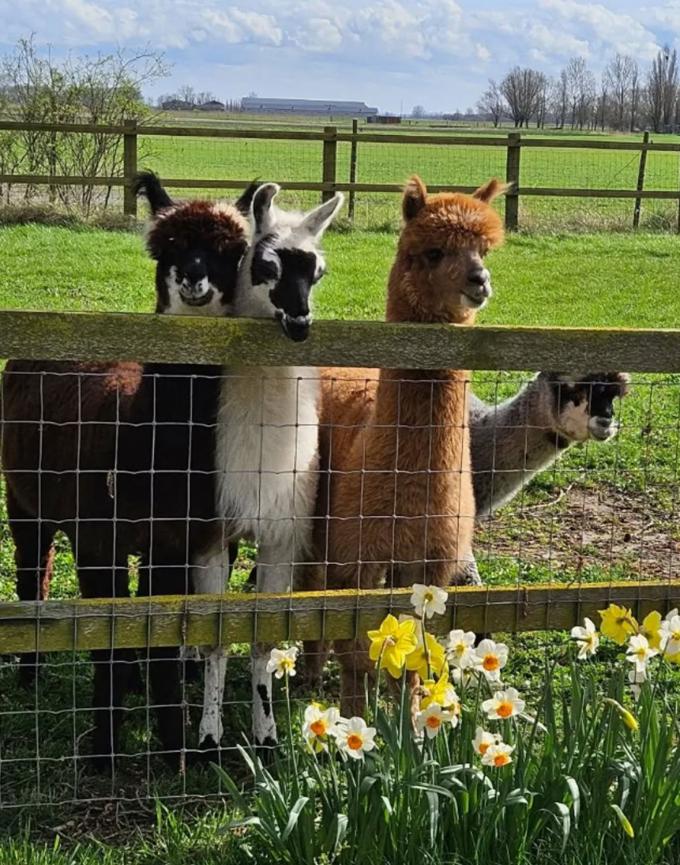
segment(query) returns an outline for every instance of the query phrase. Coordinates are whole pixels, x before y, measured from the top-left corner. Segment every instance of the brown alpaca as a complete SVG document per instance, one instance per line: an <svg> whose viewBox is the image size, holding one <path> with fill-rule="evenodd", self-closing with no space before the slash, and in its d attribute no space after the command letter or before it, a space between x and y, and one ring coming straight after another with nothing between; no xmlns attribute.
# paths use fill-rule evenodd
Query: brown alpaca
<svg viewBox="0 0 680 865"><path fill-rule="evenodd" d="M398 369L388 370L323 370L320 447L323 465L330 470L321 486L316 531L317 561L328 564L322 576L317 569L316 580L329 588L376 588L386 579L388 586L403 587L417 581L443 586L464 581L466 564L471 560L475 510L470 463L467 405L470 375L467 371ZM388 321L471 324L491 293L489 274L482 261L487 251L503 242L502 222L488 203L506 188L494 179L471 195L448 193L429 196L420 178L413 177L406 188L403 201L404 225L389 280L386 316ZM343 670L343 695L357 694L368 660L353 640L335 643Z"/></svg>

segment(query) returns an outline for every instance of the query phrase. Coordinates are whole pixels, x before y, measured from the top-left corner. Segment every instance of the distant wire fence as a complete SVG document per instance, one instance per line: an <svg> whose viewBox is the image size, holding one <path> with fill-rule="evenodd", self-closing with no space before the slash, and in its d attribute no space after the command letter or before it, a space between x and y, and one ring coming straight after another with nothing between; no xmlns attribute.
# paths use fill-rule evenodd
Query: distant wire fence
<svg viewBox="0 0 680 865"><path fill-rule="evenodd" d="M409 593L388 575L404 566L416 581L432 561L427 548L407 561L395 546L377 563L360 547L356 567L379 564L388 574L386 588L335 590L325 575L333 563L327 548L310 561L323 571L313 590L258 594L247 577L255 552L243 547L226 593L199 596L190 588L193 560L186 547L189 522L206 518L196 507L194 482L205 483L205 434L226 423L226 433L250 439L267 431L239 428L240 418L220 417L206 426L197 412L206 385L253 377L244 393L264 402L265 383L282 388L273 368L295 366L298 381L319 377L318 367L375 367L396 370L395 388L419 388L433 400L417 427L395 418L396 448L411 436L442 435L442 421L432 414L438 384L431 371L448 368L477 370L474 388L487 401L487 424L529 379L516 369L630 370L640 374L615 412L622 430L608 445L590 441L556 464L560 438L545 415L545 393L509 415L492 440L487 472L501 485L507 471L521 478L538 443L546 453L539 490L519 492L507 518L481 517L473 543L484 585L451 587L445 615L433 619L431 628L442 635L453 627L493 634L566 630L614 601L631 608L637 616L679 605L677 523L680 456L680 331L633 331L394 324L374 322L316 322L308 341L296 344L282 338L275 324L224 318L134 315L0 312L0 349L4 357L110 362L115 357L127 359L127 383L135 362L155 397L145 415L126 414L125 387L109 389L109 410L92 413L86 383L103 372L67 372L73 399L54 398L53 391L64 371L9 373L3 386L3 453L12 427L20 462L2 467L9 487L13 471L37 501L37 516L11 502L0 540L0 589L6 599L17 589L7 522L35 561L20 560L20 577L44 597L51 572L51 599L0 602L0 826L21 808L116 800L134 809L148 796L171 801L223 793L217 774L192 771L203 695L185 673L175 693L162 690L180 669L179 649L218 647L229 653L222 748L212 758L228 763L251 726L249 645L306 641L305 663L320 641L350 641L376 627L387 613L409 612ZM141 476L141 490L160 490L168 473L185 508L172 516L179 557L174 573L155 560L160 546L122 559L114 538L125 539L126 523L165 523L168 495L151 500L152 512L123 512L123 483ZM91 727L98 714L121 715L123 736L115 745L116 763L106 776L89 769ZM582 389L574 403L577 416L605 414L620 391L604 392L612 380L599 373L584 382L548 379L533 386ZM162 765L167 752L155 723L163 710L178 710L182 717L181 759L173 773ZM124 702L109 678L96 696L101 672L119 664L139 681ZM356 502L359 537L372 519L363 497L374 469L361 463L362 486ZM8 377L21 397L30 389L39 396L25 413L8 415ZM104 529L106 566L97 570L88 554L88 537ZM59 540L55 559L47 548L60 528L69 535L78 566L80 590L65 542ZM444 477L422 447L418 454L422 474L440 487ZM163 443L166 430L189 450L168 463ZM331 673L314 693L336 702L339 688ZM139 364L174 364L190 357L193 367L147 373ZM382 533L397 545L397 510L387 513ZM90 479L98 477L105 494L101 511L92 506ZM27 656L37 674L21 687L19 655ZM62 506L71 495L75 510L56 523L48 507ZM443 515L427 506L415 516L435 524ZM139 435L154 456L151 464L140 461ZM158 398L164 383L172 383L169 408ZM293 696L308 701L313 692L302 684ZM470 468L453 465L453 485ZM322 435L348 432L332 422ZM270 468L245 466L265 479ZM360 390L373 384L362 368ZM291 422L303 437L305 423Z"/></svg>
<svg viewBox="0 0 680 865"><path fill-rule="evenodd" d="M0 204L55 203L88 212L98 208L118 209L135 216L137 205L131 190L132 177L139 168L153 168L178 195L222 195L236 192L256 177L281 183L288 203L305 207L320 194L323 199L343 190L348 196L348 219L359 228L394 227L394 196L411 173L419 173L432 191L452 189L471 191L486 177L497 176L514 185L505 201L505 220L508 230L639 228L680 231L680 143L652 141L646 132L640 140L525 136L519 133L466 135L432 132L384 132L362 127L355 121L351 129L327 125L322 131L204 126L139 125L133 120L122 126L67 125L0 121ZM71 166L83 166L77 176Z"/></svg>

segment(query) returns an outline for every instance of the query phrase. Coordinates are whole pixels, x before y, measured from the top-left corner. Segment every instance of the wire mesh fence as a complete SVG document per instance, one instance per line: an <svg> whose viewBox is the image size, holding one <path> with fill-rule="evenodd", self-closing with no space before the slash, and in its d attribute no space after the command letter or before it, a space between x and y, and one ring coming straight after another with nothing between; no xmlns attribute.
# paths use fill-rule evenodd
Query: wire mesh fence
<svg viewBox="0 0 680 865"><path fill-rule="evenodd" d="M436 628L466 627L480 634L567 627L612 600L626 600L639 611L671 601L678 586L677 514L680 395L678 375L567 374L475 373L474 377L335 369L225 371L221 368L147 368L135 363L98 366L17 361L7 367L3 382L3 463L5 508L0 545L2 606L0 637L0 820L27 806L85 805L114 800L131 805L156 795L169 801L224 794L219 776L205 767L211 760L229 766L260 710L265 723L282 716L283 689L269 687L262 669L270 647L290 639L303 647L300 675L292 680L294 700L339 700L356 671L354 643L388 611L407 612L412 582L484 584L456 592ZM384 592L362 599L335 590L382 588ZM466 396L470 415L453 415L449 407ZM243 413L220 410L236 391ZM308 394L322 394L317 414L309 414ZM14 603L17 590L22 601L51 598L38 607ZM200 593L228 591L200 604ZM103 599L68 605L77 596ZM332 639L338 654L325 664Z"/></svg>
<svg viewBox="0 0 680 865"><path fill-rule="evenodd" d="M355 134L345 126L314 130L225 126L121 128L108 132L66 131L67 127L36 129L0 122L3 156L0 165L0 202L11 205L48 204L86 213L133 208L133 200L124 194L136 167L151 167L182 196L222 197L254 178L274 180L286 186L282 199L287 206L309 208L323 190L327 195L337 188L350 192L351 220L358 228L391 229L396 226L394 195L415 169L430 186L476 187L485 178L497 175L517 184L520 195L519 227L537 231L647 228L651 230L679 230L680 153L676 139L666 136L657 140L629 137L566 138L564 134L519 137L482 133L475 136L451 135L446 131L396 133L360 127ZM518 173L511 171L508 154L514 140L521 150ZM327 160L329 141L333 160Z"/></svg>

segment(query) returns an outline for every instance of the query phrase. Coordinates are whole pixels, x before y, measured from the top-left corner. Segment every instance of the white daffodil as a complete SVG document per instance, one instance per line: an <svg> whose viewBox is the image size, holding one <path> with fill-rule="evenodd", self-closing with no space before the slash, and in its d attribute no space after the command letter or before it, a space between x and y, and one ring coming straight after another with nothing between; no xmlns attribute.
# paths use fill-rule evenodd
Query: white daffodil
<svg viewBox="0 0 680 865"><path fill-rule="evenodd" d="M525 701L520 698L517 690L511 687L503 691L499 691L494 694L493 698L486 700L482 703L482 708L489 719L506 719L520 714L524 711L525 705Z"/></svg>
<svg viewBox="0 0 680 865"><path fill-rule="evenodd" d="M661 623L661 648L664 654L671 656L677 655L680 651L680 616L676 610L672 610Z"/></svg>
<svg viewBox="0 0 680 865"><path fill-rule="evenodd" d="M453 667L463 670L468 668L474 665L476 656L474 650L474 646L476 639L476 635L471 631L466 632L461 629L455 629L450 632L445 646L448 660Z"/></svg>
<svg viewBox="0 0 680 865"><path fill-rule="evenodd" d="M648 639L641 634L630 636L627 652L627 660L635 665L635 671L645 670L648 662L651 658L658 654L658 650L652 649L649 645Z"/></svg>
<svg viewBox="0 0 680 865"><path fill-rule="evenodd" d="M504 644L495 642L489 639L485 639L476 647L474 663L477 670L483 673L489 682L500 682L502 668L506 665L508 658L508 647Z"/></svg>
<svg viewBox="0 0 680 865"><path fill-rule="evenodd" d="M414 608L417 615L426 618L431 618L434 614L443 615L446 610L446 604L448 596L447 592L443 589L436 586L428 586L416 583L412 585L412 593L410 601Z"/></svg>
<svg viewBox="0 0 680 865"><path fill-rule="evenodd" d="M488 747L482 757L482 764L497 768L501 768L512 762L511 755L516 746L509 745L501 741L494 743Z"/></svg>
<svg viewBox="0 0 680 865"><path fill-rule="evenodd" d="M267 673L273 673L278 680L284 677L291 677L296 675L296 667L295 667L298 651L297 647L292 647L288 649L282 650L275 648L271 650L270 657L266 667Z"/></svg>
<svg viewBox="0 0 680 865"><path fill-rule="evenodd" d="M487 749L500 741L500 735L485 731L482 727L477 726L474 740L471 742L476 753L483 757Z"/></svg>
<svg viewBox="0 0 680 865"><path fill-rule="evenodd" d="M631 690L635 700L638 700L641 692L641 685L647 681L647 668L639 669L636 667L628 672L628 680L631 685Z"/></svg>
<svg viewBox="0 0 680 865"><path fill-rule="evenodd" d="M353 717L349 719L340 719L336 727L335 737L339 749L342 755L354 759L363 759L366 752L373 750L377 746L374 740L376 733L376 728L367 726L363 718Z"/></svg>
<svg viewBox="0 0 680 865"><path fill-rule="evenodd" d="M584 623L584 627L576 626L571 629L571 638L578 643L578 659L583 660L595 655L599 646L599 636L592 620L586 617Z"/></svg>
<svg viewBox="0 0 680 865"><path fill-rule="evenodd" d="M419 733L425 732L428 738L433 738L438 734L443 724L450 723L454 724L458 722L452 711L442 709L438 703L431 703L427 708L417 713L415 720L416 728Z"/></svg>
<svg viewBox="0 0 680 865"><path fill-rule="evenodd" d="M310 747L317 752L326 750L328 738L336 735L338 722L341 720L339 710L333 707L324 710L315 702L306 707L304 714L303 736Z"/></svg>

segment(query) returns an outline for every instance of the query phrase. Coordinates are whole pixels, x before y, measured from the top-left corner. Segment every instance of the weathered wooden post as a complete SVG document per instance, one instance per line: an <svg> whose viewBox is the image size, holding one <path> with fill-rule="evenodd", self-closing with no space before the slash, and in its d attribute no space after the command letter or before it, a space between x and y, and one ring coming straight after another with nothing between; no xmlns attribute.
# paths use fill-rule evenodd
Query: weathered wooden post
<svg viewBox="0 0 680 865"><path fill-rule="evenodd" d="M137 119L129 119L124 122L125 131L123 137L123 155L124 191L123 210L126 215L137 216L137 199L133 189L133 183L134 177L137 172Z"/></svg>
<svg viewBox="0 0 680 865"><path fill-rule="evenodd" d="M647 156L647 148L646 146L649 142L649 132L645 131L643 135L642 146L640 156L636 191L640 192L643 190L645 177ZM642 198L638 197L634 201L633 227L638 229L640 222Z"/></svg>
<svg viewBox="0 0 680 865"><path fill-rule="evenodd" d="M519 201L520 163L521 153L521 134L514 132L508 134L507 156L506 163L506 182L512 184L511 189L505 194L505 226L508 231L518 231Z"/></svg>
<svg viewBox="0 0 680 865"><path fill-rule="evenodd" d="M333 197L335 191L337 156L337 127L333 126L324 126L323 152L322 183L332 185L323 189L321 198L323 203Z"/></svg>
<svg viewBox="0 0 680 865"><path fill-rule="evenodd" d="M357 161L358 139L358 119L354 118L352 122L352 134L350 158L350 163L349 182L354 185L357 180ZM348 208L348 214L350 221L354 222L355 206L355 198L356 194L354 190L350 189L349 193Z"/></svg>

